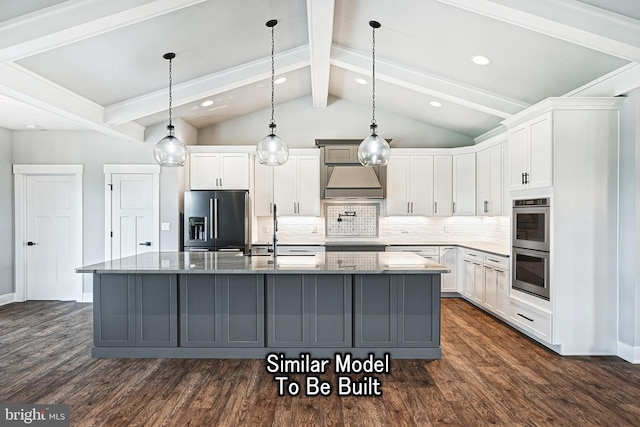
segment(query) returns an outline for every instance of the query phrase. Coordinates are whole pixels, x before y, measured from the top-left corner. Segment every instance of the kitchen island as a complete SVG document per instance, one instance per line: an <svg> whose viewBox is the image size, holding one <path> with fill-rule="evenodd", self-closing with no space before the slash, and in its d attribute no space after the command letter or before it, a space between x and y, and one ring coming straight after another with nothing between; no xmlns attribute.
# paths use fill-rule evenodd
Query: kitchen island
<svg viewBox="0 0 640 427"><path fill-rule="evenodd" d="M448 268L411 253L375 252L329 252L306 256L250 256L223 252L178 252L173 253L148 253L77 268L77 273L93 273L94 337L92 357L212 358L262 358L271 353L284 353L289 357L307 353L314 357L330 357L339 352L347 352L356 357L365 357L371 352L378 357L386 353L395 358L440 359L440 274L449 272Z"/></svg>

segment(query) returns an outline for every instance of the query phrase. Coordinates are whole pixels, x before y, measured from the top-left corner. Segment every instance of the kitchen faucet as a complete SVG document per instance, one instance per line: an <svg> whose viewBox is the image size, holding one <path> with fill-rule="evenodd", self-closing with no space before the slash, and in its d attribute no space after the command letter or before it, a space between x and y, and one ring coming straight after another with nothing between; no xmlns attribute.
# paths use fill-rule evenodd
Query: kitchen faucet
<svg viewBox="0 0 640 427"><path fill-rule="evenodd" d="M278 225L277 218L277 212L276 205L274 202L273 207L273 247L271 252L273 253L273 254L274 259L277 255L277 229Z"/></svg>

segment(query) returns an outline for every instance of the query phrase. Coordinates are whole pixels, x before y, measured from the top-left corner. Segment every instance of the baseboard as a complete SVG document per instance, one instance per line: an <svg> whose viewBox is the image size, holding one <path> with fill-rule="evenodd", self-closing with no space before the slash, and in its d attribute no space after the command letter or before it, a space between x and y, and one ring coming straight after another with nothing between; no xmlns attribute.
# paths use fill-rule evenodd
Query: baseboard
<svg viewBox="0 0 640 427"><path fill-rule="evenodd" d="M93 293L87 292L83 292L82 297L82 301L79 302L89 302L89 303L93 302Z"/></svg>
<svg viewBox="0 0 640 427"><path fill-rule="evenodd" d="M0 295L0 306L8 304L15 302L15 293L9 293L11 294Z"/></svg>
<svg viewBox="0 0 640 427"><path fill-rule="evenodd" d="M618 342L617 349L617 356L618 356L627 361L634 364L640 364L640 346L636 346L634 347L630 345L620 342Z"/></svg>

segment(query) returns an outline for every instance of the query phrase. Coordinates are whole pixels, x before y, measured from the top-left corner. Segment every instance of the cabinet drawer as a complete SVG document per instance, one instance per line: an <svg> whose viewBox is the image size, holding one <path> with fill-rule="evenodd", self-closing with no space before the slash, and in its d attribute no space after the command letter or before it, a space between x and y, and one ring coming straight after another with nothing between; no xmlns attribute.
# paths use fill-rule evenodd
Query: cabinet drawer
<svg viewBox="0 0 640 427"><path fill-rule="evenodd" d="M432 259L435 259L436 261L440 254L440 248L437 246L389 246L386 251L395 252L410 252L415 253L426 258L436 257Z"/></svg>
<svg viewBox="0 0 640 427"><path fill-rule="evenodd" d="M324 252L325 250L324 246L316 245L278 245L278 255L291 255L312 256L319 252Z"/></svg>
<svg viewBox="0 0 640 427"><path fill-rule="evenodd" d="M470 249L463 249L463 255L465 259L482 263L484 260L484 255L482 252Z"/></svg>
<svg viewBox="0 0 640 427"><path fill-rule="evenodd" d="M538 309L511 298L509 304L509 317L511 321L526 330L541 338L547 342L551 342L551 318L552 314Z"/></svg>
<svg viewBox="0 0 640 427"><path fill-rule="evenodd" d="M484 253L484 264L490 266L495 267L499 269L505 270L509 270L510 266L509 257L500 256L486 253Z"/></svg>

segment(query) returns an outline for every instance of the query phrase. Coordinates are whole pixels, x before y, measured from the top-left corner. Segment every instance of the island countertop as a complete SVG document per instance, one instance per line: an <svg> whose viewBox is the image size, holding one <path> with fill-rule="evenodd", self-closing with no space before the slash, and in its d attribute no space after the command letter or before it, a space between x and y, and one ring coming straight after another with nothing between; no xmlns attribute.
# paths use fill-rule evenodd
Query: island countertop
<svg viewBox="0 0 640 427"><path fill-rule="evenodd" d="M451 272L449 268L415 254L411 253L383 252L324 252L309 256L277 256L274 261L273 256L255 256L251 257L240 254L225 252L151 252L76 268L76 273L123 274L148 273L163 274L331 274L438 274Z"/></svg>

